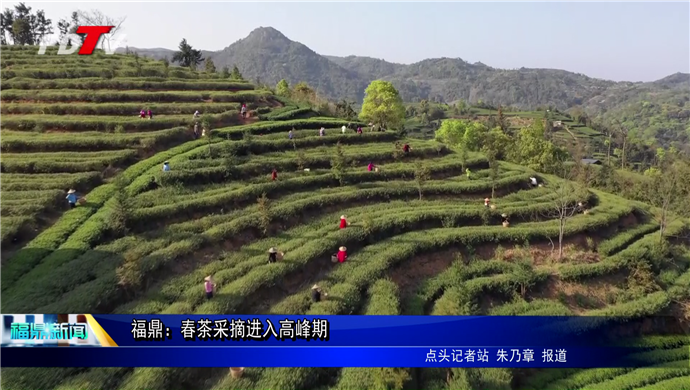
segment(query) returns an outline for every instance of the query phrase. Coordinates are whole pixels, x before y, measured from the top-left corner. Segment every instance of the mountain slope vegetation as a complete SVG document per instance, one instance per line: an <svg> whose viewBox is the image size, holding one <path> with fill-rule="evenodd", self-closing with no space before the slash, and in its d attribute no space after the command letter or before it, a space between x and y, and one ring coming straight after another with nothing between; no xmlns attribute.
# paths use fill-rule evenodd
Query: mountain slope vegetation
<svg viewBox="0 0 690 390"><path fill-rule="evenodd" d="M319 55L304 45L290 40L274 28L261 26L248 35L220 51L207 51L203 54L212 60L217 67L237 65L248 79L274 85L283 78L293 85L299 82L305 82L329 99L349 99L361 103L365 87L373 80L380 79L392 81L405 102L415 102L425 99L431 101L449 103L461 100L471 103L483 102L492 106L511 106L524 110L549 106L560 110L581 109L594 120L623 125L634 135L648 142L658 142L666 146L674 142L685 143L690 136L689 116L690 98L689 74L676 74L655 82L647 83L617 82L592 78L582 74L553 69L520 69L514 70L496 69L481 63L472 64L458 58L434 58L407 65L391 63L384 60L357 56L340 57ZM157 59L172 57L173 50L151 49L129 49Z"/></svg>

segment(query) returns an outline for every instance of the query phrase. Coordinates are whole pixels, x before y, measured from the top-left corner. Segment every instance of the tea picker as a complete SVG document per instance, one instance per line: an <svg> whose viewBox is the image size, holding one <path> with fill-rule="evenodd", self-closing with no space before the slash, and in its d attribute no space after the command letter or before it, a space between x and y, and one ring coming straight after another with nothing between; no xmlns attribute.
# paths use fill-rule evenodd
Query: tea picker
<svg viewBox="0 0 690 390"><path fill-rule="evenodd" d="M322 291L321 287L316 284L312 287L311 291L311 295L313 303L314 302L320 302L321 300ZM323 296L327 298L328 294L324 292Z"/></svg>
<svg viewBox="0 0 690 390"><path fill-rule="evenodd" d="M275 247L271 247L268 252L269 252L269 254L268 259L269 263L273 263L277 262L278 258L279 255L281 259L282 259L284 255L284 252L278 252L278 251Z"/></svg>
<svg viewBox="0 0 690 390"><path fill-rule="evenodd" d="M343 263L347 258L347 248L343 246L339 247L339 251L331 256L331 260L334 264L336 262Z"/></svg>
<svg viewBox="0 0 690 390"><path fill-rule="evenodd" d="M76 193L76 190L72 189L71 189L69 190L68 190L66 198L70 207L71 208L75 208L78 200L78 197Z"/></svg>
<svg viewBox="0 0 690 390"><path fill-rule="evenodd" d="M206 295L207 299L211 299L213 296L214 290L216 286L212 278L212 276L206 276L204 280L204 288Z"/></svg>

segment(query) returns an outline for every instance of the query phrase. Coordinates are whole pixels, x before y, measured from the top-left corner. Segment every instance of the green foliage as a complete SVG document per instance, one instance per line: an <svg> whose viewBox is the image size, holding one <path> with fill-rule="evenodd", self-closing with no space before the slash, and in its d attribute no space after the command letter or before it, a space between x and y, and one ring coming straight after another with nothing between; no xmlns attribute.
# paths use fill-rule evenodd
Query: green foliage
<svg viewBox="0 0 690 390"><path fill-rule="evenodd" d="M281 79L276 86L276 94L280 96L286 97L290 97L291 95L291 91L289 87L288 83L285 79Z"/></svg>
<svg viewBox="0 0 690 390"><path fill-rule="evenodd" d="M208 73L215 73L216 71L216 67L212 59L211 58L207 58L205 62L205 71Z"/></svg>
<svg viewBox="0 0 690 390"><path fill-rule="evenodd" d="M390 82L380 80L372 81L365 91L365 96L360 116L363 120L374 123L385 128L387 127L396 128L400 126L405 116L405 109L401 99L397 91Z"/></svg>
<svg viewBox="0 0 690 390"><path fill-rule="evenodd" d="M178 51L173 54L172 61L179 63L183 67L188 67L193 70L204 60L200 50L195 49L187 43L186 39L182 39L179 45Z"/></svg>
<svg viewBox="0 0 690 390"><path fill-rule="evenodd" d="M345 169L347 165L347 159L344 154L342 146L340 142L337 142L335 154L331 162L331 168L333 172L335 178L339 181L340 185L344 184L344 178Z"/></svg>
<svg viewBox="0 0 690 390"><path fill-rule="evenodd" d="M344 99L336 104L335 109L335 115L342 118L349 120L355 120L357 117L356 111L352 108L353 102L349 102Z"/></svg>
<svg viewBox="0 0 690 390"><path fill-rule="evenodd" d="M243 76L240 72L238 67L235 65L234 64L232 70L230 74L230 79L237 81L241 81L244 80Z"/></svg>
<svg viewBox="0 0 690 390"><path fill-rule="evenodd" d="M263 235L267 235L271 220L271 216L270 209L271 205L266 193L263 193L260 198L257 199L258 210L260 218L259 222L259 226L263 234Z"/></svg>
<svg viewBox="0 0 690 390"><path fill-rule="evenodd" d="M528 166L529 168L544 172L557 172L563 166L563 162L568 158L568 153L563 149L544 139L544 131L543 126L540 121L536 121L532 127L521 129L517 135L515 142L508 155L511 161L519 164Z"/></svg>
<svg viewBox="0 0 690 390"><path fill-rule="evenodd" d="M481 141L482 138L487 131L485 126L478 122L463 120L450 119L443 121L439 129L435 132L435 136L438 141L451 145L463 147L473 151L479 150Z"/></svg>
<svg viewBox="0 0 690 390"><path fill-rule="evenodd" d="M431 179L431 174L429 169L420 161L415 162L414 178L419 194L419 200L422 200L423 194L423 189L426 182Z"/></svg>
<svg viewBox="0 0 690 390"><path fill-rule="evenodd" d="M230 71L228 67L229 66L223 66L222 71L221 69L220 77L223 79L227 79L231 77Z"/></svg>

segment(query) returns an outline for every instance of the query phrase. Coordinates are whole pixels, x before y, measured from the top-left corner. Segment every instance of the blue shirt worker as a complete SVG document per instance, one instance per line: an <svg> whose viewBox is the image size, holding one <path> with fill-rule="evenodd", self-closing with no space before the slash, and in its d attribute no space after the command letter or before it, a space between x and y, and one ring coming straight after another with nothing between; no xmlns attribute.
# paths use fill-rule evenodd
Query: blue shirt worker
<svg viewBox="0 0 690 390"><path fill-rule="evenodd" d="M169 162L167 161L166 160L163 164L163 172L167 172L170 171Z"/></svg>
<svg viewBox="0 0 690 390"><path fill-rule="evenodd" d="M70 206L70 208L74 208L76 207L77 199L76 191L74 189L70 189L67 193L67 194L66 198Z"/></svg>

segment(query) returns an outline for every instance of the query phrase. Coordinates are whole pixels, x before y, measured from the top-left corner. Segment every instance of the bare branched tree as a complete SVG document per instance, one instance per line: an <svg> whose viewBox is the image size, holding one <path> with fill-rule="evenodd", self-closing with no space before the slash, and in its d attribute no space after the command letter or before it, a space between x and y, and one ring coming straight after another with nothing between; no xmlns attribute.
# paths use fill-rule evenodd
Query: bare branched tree
<svg viewBox="0 0 690 390"><path fill-rule="evenodd" d="M87 11L78 10L78 19L81 25L112 26L114 26L109 33L102 36L101 45L101 49L105 50L107 45L107 50L111 50L111 41L122 31L122 25L126 19L126 17L112 17L94 9L95 10Z"/></svg>
<svg viewBox="0 0 690 390"><path fill-rule="evenodd" d="M658 209L654 216L659 225L659 241L663 241L668 225L679 218L690 214L690 187L688 177L690 174L690 166L688 162L676 159L669 155L664 160L661 165L661 170L653 174L646 191L647 201Z"/></svg>
<svg viewBox="0 0 690 390"><path fill-rule="evenodd" d="M550 189L551 195L551 206L541 214L546 218L557 220L559 228L558 241L558 260L560 261L563 256L563 242L567 221L571 218L578 212L578 201L584 201L587 194L587 190L576 183L570 181L571 175L566 173L565 180L549 184L546 188Z"/></svg>

